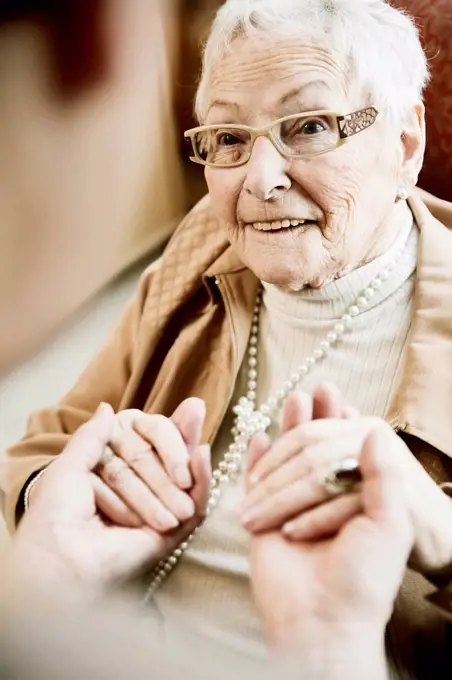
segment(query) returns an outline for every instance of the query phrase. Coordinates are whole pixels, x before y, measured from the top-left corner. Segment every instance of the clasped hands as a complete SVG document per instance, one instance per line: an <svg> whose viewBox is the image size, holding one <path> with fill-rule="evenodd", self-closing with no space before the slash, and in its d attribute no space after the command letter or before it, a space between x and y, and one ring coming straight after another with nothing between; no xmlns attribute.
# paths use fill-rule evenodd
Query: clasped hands
<svg viewBox="0 0 452 680"><path fill-rule="evenodd" d="M413 457L404 443L382 420L362 417L344 404L342 396L333 386L322 386L312 398L302 393L293 394L285 404L281 435L272 442L264 433L254 437L247 455L245 504L236 513L251 534L250 558L252 586L268 637L283 635L286 642L297 629L293 622L329 618L336 612L341 620L362 620L371 612L381 629L388 617L410 552L425 571L440 569L451 562L452 504ZM75 434L63 453L53 462L34 489L30 507L19 529L18 544L42 544L45 553L59 556L77 579L99 589L153 566L173 551L205 518L211 486L210 450L200 442L206 407L199 399L189 399L181 404L170 419L131 410L114 415L107 406ZM360 492L334 498L325 495L323 480L331 462L352 456L359 459L364 477Z"/></svg>
<svg viewBox="0 0 452 680"><path fill-rule="evenodd" d="M439 570L452 561L452 504L416 460L402 440L380 419L363 417L345 404L341 393L329 383L318 388L312 398L300 391L287 400L284 410L281 435L273 442L265 435L258 435L252 442L248 451L246 500L237 512L246 529L255 535L279 529L289 541L317 541L336 534L352 519L362 513L362 496L360 492L331 497L323 484L332 463L351 457L360 458L366 438L375 429L384 430L387 441L387 457L400 479L398 491L410 514L415 537L413 560L418 568L427 572ZM203 403L194 398L182 403L171 418L134 411L125 411L117 415L111 447L115 457L98 469L100 477L96 482L96 505L109 520L123 526L146 526L166 539L160 541L154 560L162 559L204 519L210 488L209 450L200 444L205 413Z"/></svg>

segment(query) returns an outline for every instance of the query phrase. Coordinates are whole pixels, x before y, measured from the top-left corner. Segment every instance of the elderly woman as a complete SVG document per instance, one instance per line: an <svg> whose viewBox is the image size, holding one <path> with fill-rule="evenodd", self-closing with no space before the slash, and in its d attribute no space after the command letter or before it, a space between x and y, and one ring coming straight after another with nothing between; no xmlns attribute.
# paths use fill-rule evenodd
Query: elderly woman
<svg viewBox="0 0 452 680"><path fill-rule="evenodd" d="M139 292L112 337L70 393L56 406L32 417L26 438L10 450L4 482L7 520L12 528L38 489L48 463L63 449L70 435L106 400L118 413L118 428L96 477L98 507L112 522L148 525L156 534L155 562L148 589L169 631L177 629L181 609L195 630L248 655L261 656L265 648L249 581L249 532L282 531L288 540L318 541L339 530L360 511L357 456L374 419L385 419L392 427L392 453L407 483L401 489L413 521L415 544L408 571L388 629L388 655L398 677L439 678L447 660L447 620L424 596L448 583L452 568L452 504L445 492L452 479L452 339L451 334L452 236L414 191L423 158L425 139L422 93L428 77L426 60L413 22L382 0L228 0L219 12L206 47L196 109L201 126L187 132L194 161L204 165L209 194L182 223L159 265L145 272ZM447 206L427 198L432 211L445 223L452 215ZM253 468L253 487L246 496L242 477L245 458ZM212 481L203 440L211 443ZM207 499L210 486L206 523L200 526Z"/></svg>

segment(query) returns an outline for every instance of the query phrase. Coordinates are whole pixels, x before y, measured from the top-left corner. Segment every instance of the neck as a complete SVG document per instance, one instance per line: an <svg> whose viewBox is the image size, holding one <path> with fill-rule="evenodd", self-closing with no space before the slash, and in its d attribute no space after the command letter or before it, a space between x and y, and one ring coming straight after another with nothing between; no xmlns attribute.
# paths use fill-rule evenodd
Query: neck
<svg viewBox="0 0 452 680"><path fill-rule="evenodd" d="M377 229L376 240L354 268L359 268L371 262L390 250L399 237L401 233L409 228L413 221L413 216L406 200L400 200L394 204L393 208L390 213L380 225Z"/></svg>

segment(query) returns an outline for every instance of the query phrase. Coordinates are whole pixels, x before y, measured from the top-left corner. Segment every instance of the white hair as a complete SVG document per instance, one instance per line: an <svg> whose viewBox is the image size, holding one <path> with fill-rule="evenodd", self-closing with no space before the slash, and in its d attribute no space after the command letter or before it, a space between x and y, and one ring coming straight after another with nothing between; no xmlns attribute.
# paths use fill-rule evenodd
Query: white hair
<svg viewBox="0 0 452 680"><path fill-rule="evenodd" d="M204 51L202 73L195 104L196 115L201 122L205 117L208 91L216 63L226 54L237 37L267 34L273 37L286 37L298 35L310 37L323 33L327 36L332 50L342 56L349 69L349 77L354 79L363 89L370 101L363 102L363 106L370 103L383 109L392 119L403 121L407 113L423 96L423 91L429 79L428 62L419 38L419 33L413 19L406 13L393 7L384 0L227 0L218 12Z"/></svg>

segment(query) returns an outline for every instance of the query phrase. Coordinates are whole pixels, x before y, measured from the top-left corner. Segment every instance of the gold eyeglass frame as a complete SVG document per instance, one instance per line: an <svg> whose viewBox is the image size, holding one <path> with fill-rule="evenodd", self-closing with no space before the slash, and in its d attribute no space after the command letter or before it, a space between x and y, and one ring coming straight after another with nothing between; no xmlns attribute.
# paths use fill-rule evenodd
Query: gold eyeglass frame
<svg viewBox="0 0 452 680"><path fill-rule="evenodd" d="M262 127L255 127L244 125L234 124L199 126L186 131L184 135L185 139L190 142L193 155L189 157L192 162L205 166L220 168L232 168L244 165L250 160L255 142L260 137L268 138L283 157L297 159L322 155L333 151L344 144L349 138L370 127L377 121L381 114L380 110L375 106L371 106L346 115L326 110L292 114L276 120L270 124ZM337 144L330 149L308 154L293 154L287 153L287 149L280 144L280 140L273 132L273 128L282 123L304 116L309 117L329 116L336 119L339 135ZM251 141L249 152L246 157L237 162L229 164L213 163L202 159L197 150L194 137L197 133L225 127L228 130L242 130L250 133Z"/></svg>

